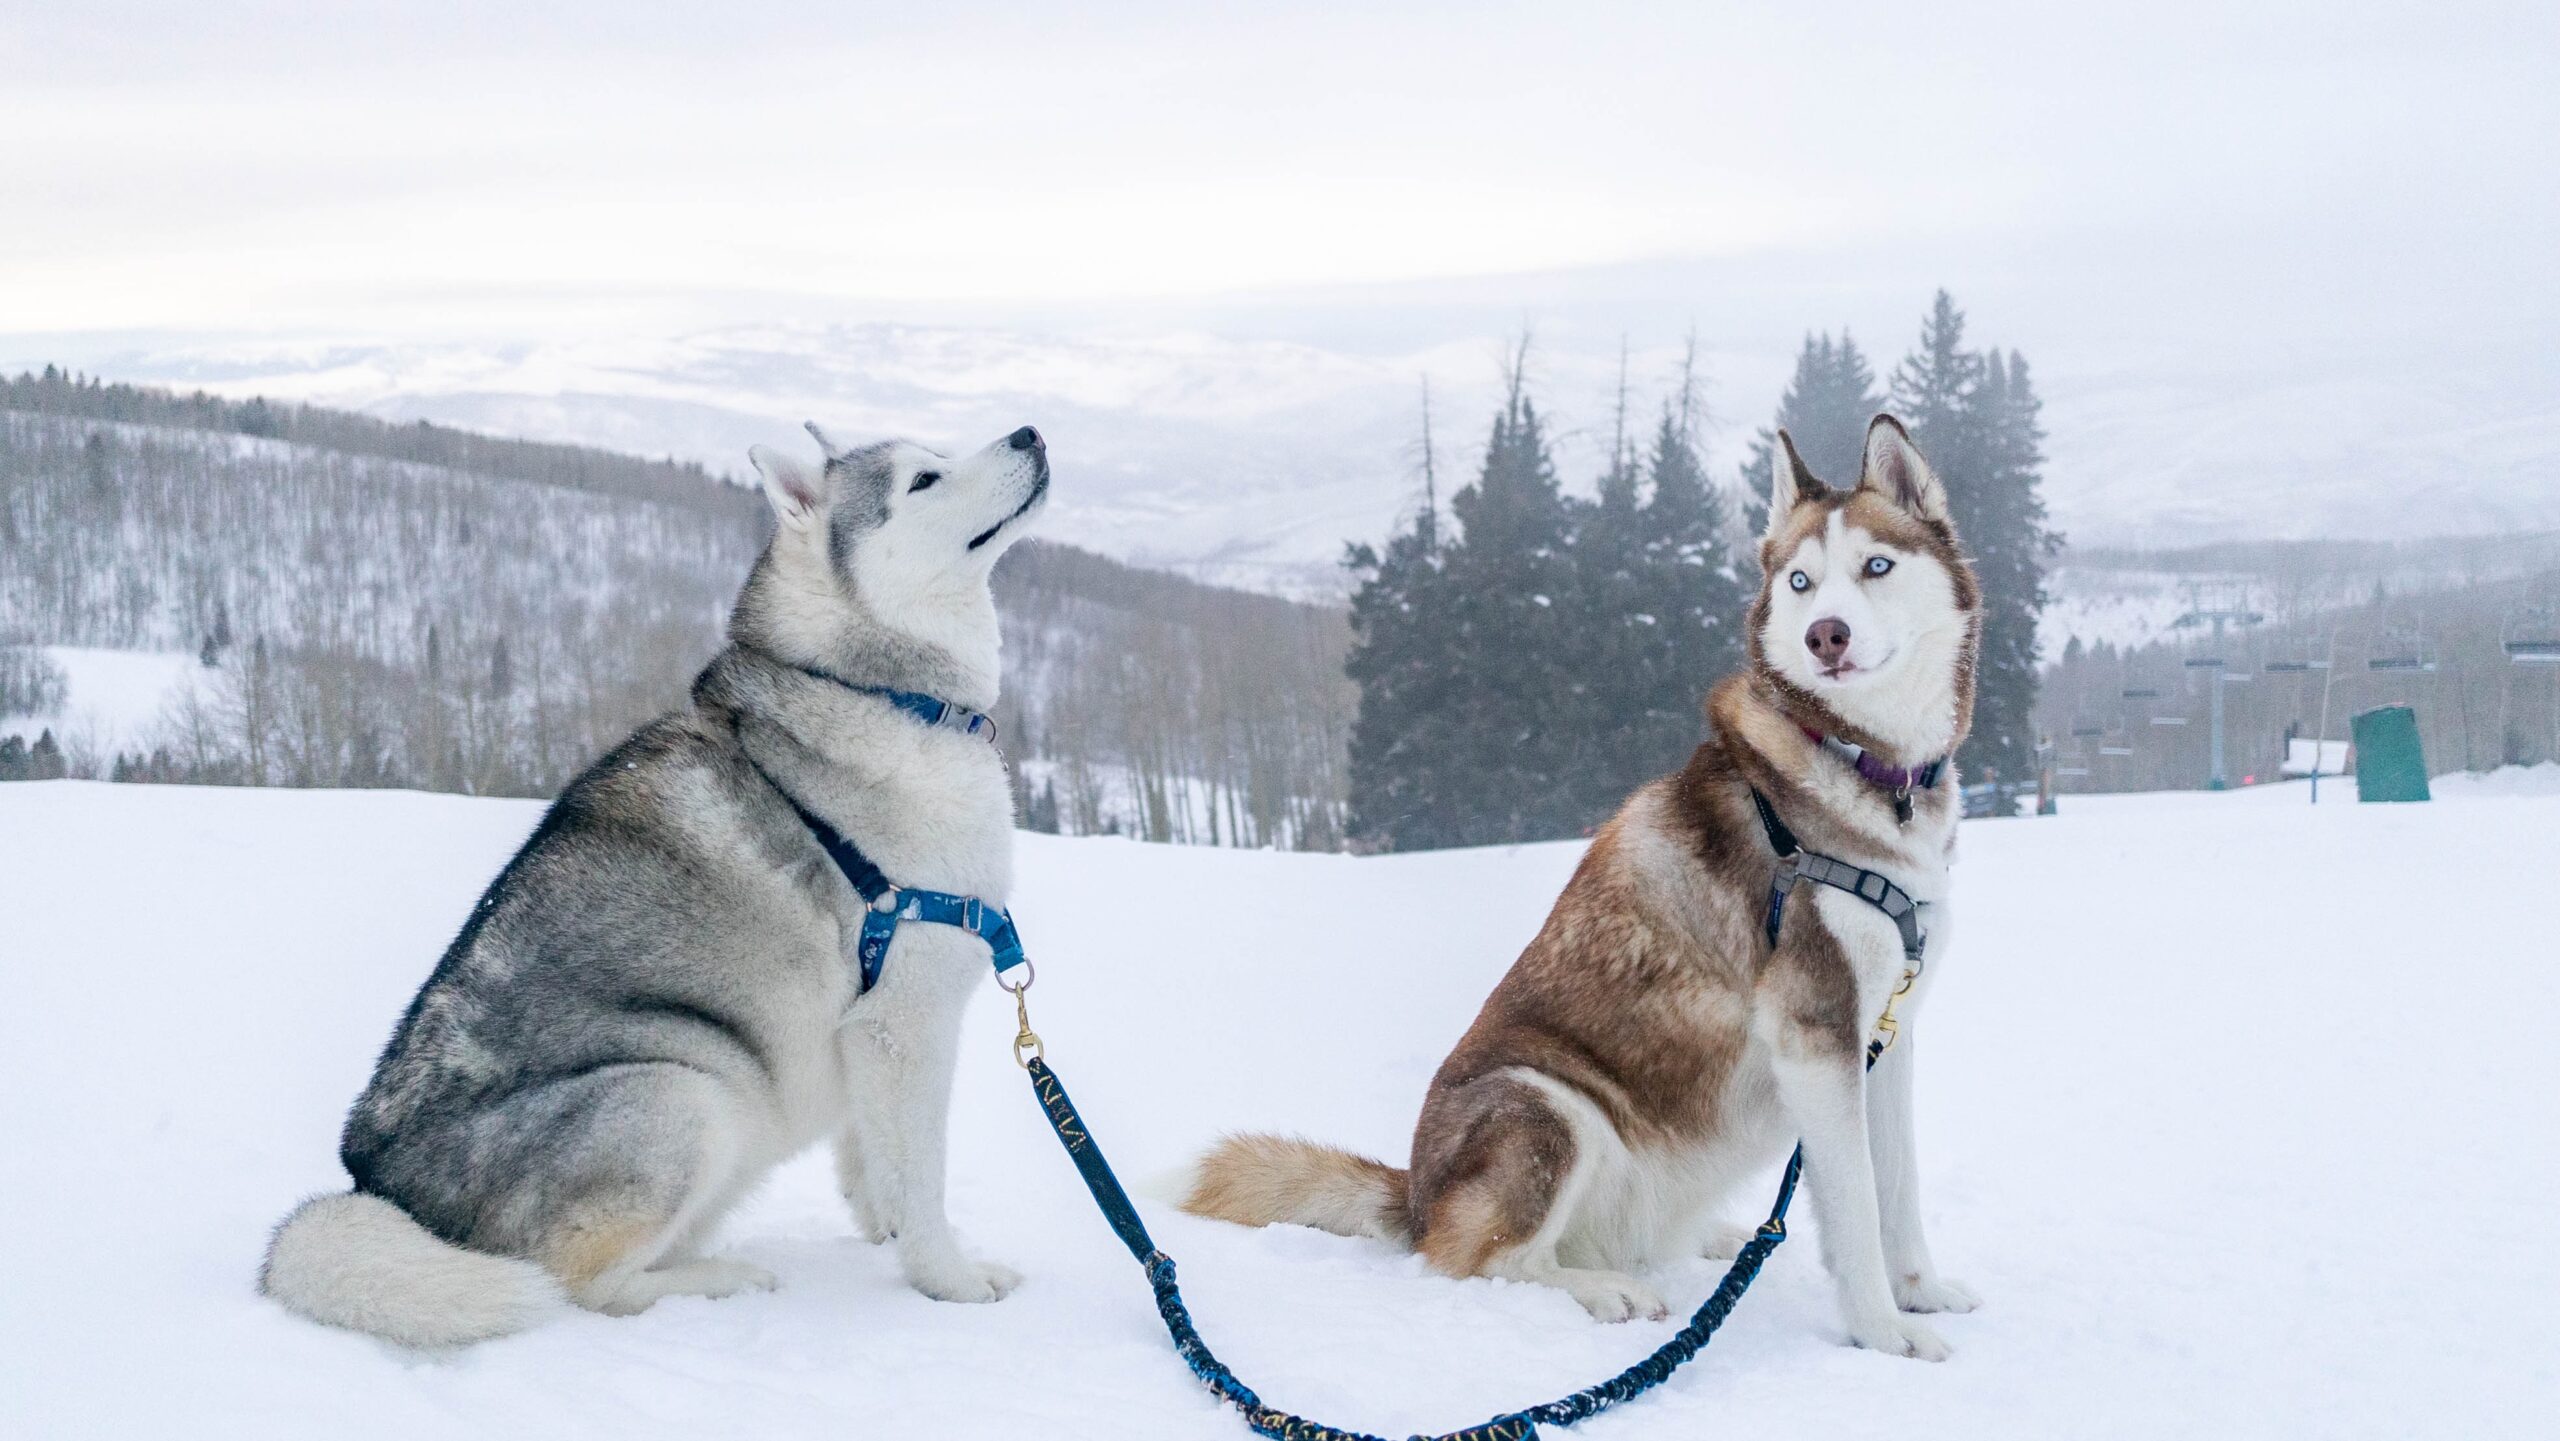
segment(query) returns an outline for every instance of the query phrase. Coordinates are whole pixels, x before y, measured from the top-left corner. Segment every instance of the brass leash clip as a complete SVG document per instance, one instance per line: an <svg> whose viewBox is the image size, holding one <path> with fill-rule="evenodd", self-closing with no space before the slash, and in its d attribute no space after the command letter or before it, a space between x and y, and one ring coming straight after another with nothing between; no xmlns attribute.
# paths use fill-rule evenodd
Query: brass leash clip
<svg viewBox="0 0 2560 1441"><path fill-rule="evenodd" d="M1888 998L1874 1029L1883 1037L1877 1055L1890 1050L1898 1037L1898 1022L1894 1014L1896 1002L1911 990L1919 973L1917 966L1906 969L1898 987Z"/></svg>
<svg viewBox="0 0 2560 1441"><path fill-rule="evenodd" d="M1017 1014L1017 1034L1011 1043L1017 1066L1027 1070L1033 1059L1045 1060L1045 1050L1042 1040L1033 1029L1028 1015L1026 993L1037 976L1033 966L1026 958L1022 966L1023 978L1019 985L1007 985L1000 974L997 985L1013 997Z"/></svg>

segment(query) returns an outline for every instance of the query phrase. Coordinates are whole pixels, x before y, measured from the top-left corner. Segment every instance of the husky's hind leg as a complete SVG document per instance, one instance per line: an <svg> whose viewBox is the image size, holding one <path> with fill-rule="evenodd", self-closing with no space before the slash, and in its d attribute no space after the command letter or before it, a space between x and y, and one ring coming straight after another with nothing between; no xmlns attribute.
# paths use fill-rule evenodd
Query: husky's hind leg
<svg viewBox="0 0 2560 1441"><path fill-rule="evenodd" d="M1451 1276L1489 1276L1550 1286L1566 1291L1596 1319L1607 1322L1664 1317L1668 1308L1656 1292L1635 1277L1615 1270L1563 1264L1560 1248L1615 1140L1580 1134L1572 1118L1544 1090L1550 1084L1499 1073L1468 1083L1429 1101L1415 1154L1417 1247L1432 1267Z"/></svg>
<svg viewBox="0 0 2560 1441"><path fill-rule="evenodd" d="M557 1099L559 1119L577 1125L576 1133L557 1142L522 1198L545 1218L530 1251L580 1306L609 1314L632 1314L668 1294L729 1295L773 1286L771 1274L743 1262L695 1257L689 1250L743 1189L748 1148L744 1128L713 1078L686 1066L644 1063L579 1078L580 1092Z"/></svg>

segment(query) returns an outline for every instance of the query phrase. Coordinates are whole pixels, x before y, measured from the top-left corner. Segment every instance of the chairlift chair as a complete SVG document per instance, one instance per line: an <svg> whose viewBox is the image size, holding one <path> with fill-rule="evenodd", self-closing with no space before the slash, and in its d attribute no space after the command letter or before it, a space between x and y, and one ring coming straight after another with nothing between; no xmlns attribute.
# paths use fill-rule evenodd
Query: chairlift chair
<svg viewBox="0 0 2560 1441"><path fill-rule="evenodd" d="M2560 665L2560 619L2555 618L2553 605L2520 608L2511 614L2502 626L2502 648L2513 664L2543 664Z"/></svg>
<svg viewBox="0 0 2560 1441"><path fill-rule="evenodd" d="M2368 670L2378 672L2435 672L2438 667L2433 646L2414 630L2390 632L2384 637L2377 654L2368 659Z"/></svg>

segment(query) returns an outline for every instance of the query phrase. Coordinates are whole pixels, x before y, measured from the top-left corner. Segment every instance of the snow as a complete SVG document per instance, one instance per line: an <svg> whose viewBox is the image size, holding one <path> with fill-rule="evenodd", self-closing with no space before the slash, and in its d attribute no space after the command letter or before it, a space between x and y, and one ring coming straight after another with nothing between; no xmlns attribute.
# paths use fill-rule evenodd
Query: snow
<svg viewBox="0 0 2560 1441"><path fill-rule="evenodd" d="M1925 1202L1940 1263L1987 1296L1985 1310L1939 1323L1958 1355L1936 1367L1844 1347L1806 1218L1706 1354L1653 1397L1571 1433L1601 1437L2535 1435L2560 1399L2547 1315L2560 1275L2547 1209L2560 1169L2545 1030L2560 1001L2549 941L2559 923L2560 767L2440 787L2432 805L2301 804L2303 789L2066 799L2061 817L1968 825L1959 868L1962 933L1921 1036ZM726 1243L783 1278L775 1295L668 1302L633 1320L581 1315L446 1359L421 1359L292 1319L250 1289L265 1231L299 1195L342 1187L334 1132L397 1013L481 888L539 816L537 804L409 794L184 789L63 782L0 786L0 1131L11 1143L0 1243L0 1435L370 1437L1245 1437L1170 1354L1136 1270L1093 1212L1006 1055L1012 1017L990 989L971 1015L954 1115L953 1214L975 1245L1024 1269L1025 1287L992 1308L937 1305L903 1288L887 1255L853 1241L821 1158L791 1164L731 1222ZM1053 1060L1124 1176L1161 1175L1226 1127L1286 1127L1400 1158L1426 1078L1575 864L1574 843L1365 859L1023 836L1017 913L1041 972L1031 1003ZM1141 1200L1212 1344L1275 1404L1388 1435L1449 1429L1598 1380L1660 1343L1670 1325L1599 1326L1554 1291L1438 1277L1379 1243L1202 1223ZM1700 1261L1656 1278L1685 1312L1720 1271Z"/></svg>
<svg viewBox="0 0 2560 1441"><path fill-rule="evenodd" d="M84 742L106 759L123 750L145 751L166 709L181 698L201 668L195 656L180 652L136 651L50 645L41 649L62 669L66 680L64 704L46 716L0 716L0 736L19 734L31 740L49 727L62 742Z"/></svg>
<svg viewBox="0 0 2560 1441"><path fill-rule="evenodd" d="M2456 772L2430 779L2430 793L2440 798L2560 797L2560 761L2547 761L2533 766L2509 765L2484 773Z"/></svg>

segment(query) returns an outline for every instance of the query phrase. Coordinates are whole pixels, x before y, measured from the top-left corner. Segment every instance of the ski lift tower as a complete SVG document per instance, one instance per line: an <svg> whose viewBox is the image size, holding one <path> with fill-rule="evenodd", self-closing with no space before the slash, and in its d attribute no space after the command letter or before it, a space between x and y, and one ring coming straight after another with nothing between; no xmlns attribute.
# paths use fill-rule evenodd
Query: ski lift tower
<svg viewBox="0 0 2560 1441"><path fill-rule="evenodd" d="M2263 662L2263 669L2270 674L2298 674L2306 676L2315 671L2323 675L2319 726L2315 740L2310 779L2310 803L2317 805L2324 756L2326 752L2331 689L2334 683L2335 632L2325 642L2325 658L2317 660L2303 659L2274 659Z"/></svg>
<svg viewBox="0 0 2560 1441"><path fill-rule="evenodd" d="M2197 601L2191 591L2191 609L2172 623L2178 629L2210 624L2216 654L2205 657L2191 657L2184 662L2189 669L2211 670L2210 743L2210 789L2220 791L2228 788L2225 764L2224 686L2229 683L2249 681L2249 674L2229 672L2225 659L2219 653L2226 626L2244 627L2264 622L2265 616L2233 600L2209 606Z"/></svg>

